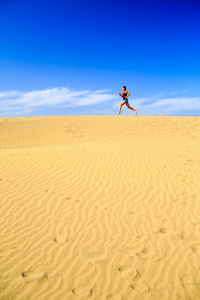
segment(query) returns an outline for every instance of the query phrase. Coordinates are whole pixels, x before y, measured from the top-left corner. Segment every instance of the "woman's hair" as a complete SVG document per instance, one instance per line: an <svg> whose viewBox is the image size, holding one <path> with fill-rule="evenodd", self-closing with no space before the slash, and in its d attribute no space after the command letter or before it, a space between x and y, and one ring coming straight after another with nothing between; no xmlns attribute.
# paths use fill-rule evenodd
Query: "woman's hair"
<svg viewBox="0 0 200 300"><path fill-rule="evenodd" d="M126 86L123 86L123 87L125 90L126 92Z"/></svg>

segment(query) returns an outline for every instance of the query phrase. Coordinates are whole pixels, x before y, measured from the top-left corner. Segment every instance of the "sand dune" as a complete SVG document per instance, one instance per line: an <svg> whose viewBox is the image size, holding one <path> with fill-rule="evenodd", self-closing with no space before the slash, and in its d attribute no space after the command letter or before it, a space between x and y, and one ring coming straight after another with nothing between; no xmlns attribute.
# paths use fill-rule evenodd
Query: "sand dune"
<svg viewBox="0 0 200 300"><path fill-rule="evenodd" d="M119 116L64 116L52 117L0 118L0 296L0 300L42 299L93 299L108 300L171 299L200 299L200 117L179 117Z"/></svg>

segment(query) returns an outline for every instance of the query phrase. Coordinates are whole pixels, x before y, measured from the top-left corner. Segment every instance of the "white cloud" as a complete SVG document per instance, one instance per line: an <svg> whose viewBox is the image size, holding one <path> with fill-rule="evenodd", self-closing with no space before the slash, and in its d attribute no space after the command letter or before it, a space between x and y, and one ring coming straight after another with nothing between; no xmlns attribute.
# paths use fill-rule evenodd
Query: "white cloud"
<svg viewBox="0 0 200 300"><path fill-rule="evenodd" d="M57 109L89 106L99 104L99 105L88 108L87 111L99 111L99 114L115 114L118 109L121 99L117 93L115 94L111 92L113 90L107 89L94 91L86 90L79 91L70 89L69 87L58 87L50 89L31 91L30 92L12 91L0 92L1 116L24 116L33 114L36 109L42 114L42 111L48 107L52 107L55 108L55 116ZM171 115L179 113L185 113L193 110L196 115L200 115L200 97L172 97L176 92L169 92L165 93L160 93L152 97L134 98L130 96L129 101L131 106L137 110L138 114L147 115L158 115L162 114L167 115ZM126 112L123 108L123 113L128 114L132 112L126 108ZM100 104L107 104L103 106Z"/></svg>
<svg viewBox="0 0 200 300"><path fill-rule="evenodd" d="M13 91L0 92L0 99L1 111L15 111L27 108L33 109L37 107L49 106L72 107L90 105L108 101L116 100L117 96L113 94L107 92L111 90L104 89L106 90L99 90L92 92L89 90L78 91L72 90L67 87L59 87L61 88L55 87L57 88L48 89L44 90L27 92Z"/></svg>

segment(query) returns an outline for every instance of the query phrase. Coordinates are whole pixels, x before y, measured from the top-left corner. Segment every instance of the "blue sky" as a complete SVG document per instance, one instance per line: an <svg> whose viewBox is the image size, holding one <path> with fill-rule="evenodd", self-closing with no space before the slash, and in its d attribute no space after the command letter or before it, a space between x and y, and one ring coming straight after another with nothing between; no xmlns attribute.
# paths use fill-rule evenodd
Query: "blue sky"
<svg viewBox="0 0 200 300"><path fill-rule="evenodd" d="M103 0L97 1L37 0L33 1L17 0L0 0L0 103L1 107L0 117L40 116L55 115L91 115L106 114L111 115L116 113L121 100L118 94L121 90L121 85L126 85L131 94L128 102L138 111L138 115L167 115L200 116L200 2L193 0L172 0L108 1ZM122 115L131 115L131 111L123 107Z"/></svg>

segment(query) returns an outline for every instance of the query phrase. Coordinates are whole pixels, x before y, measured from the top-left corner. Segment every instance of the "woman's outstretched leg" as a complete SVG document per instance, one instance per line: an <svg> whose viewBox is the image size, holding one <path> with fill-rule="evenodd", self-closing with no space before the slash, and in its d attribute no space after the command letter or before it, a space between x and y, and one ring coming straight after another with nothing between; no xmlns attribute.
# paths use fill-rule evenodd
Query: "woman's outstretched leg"
<svg viewBox="0 0 200 300"><path fill-rule="evenodd" d="M131 107L130 107L129 103L126 103L126 105L127 107L135 112L135 117L137 115L137 111Z"/></svg>
<svg viewBox="0 0 200 300"><path fill-rule="evenodd" d="M125 103L126 102L122 102L119 107L119 112L115 114L120 114L121 113L121 109L122 107Z"/></svg>

